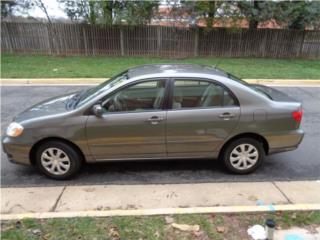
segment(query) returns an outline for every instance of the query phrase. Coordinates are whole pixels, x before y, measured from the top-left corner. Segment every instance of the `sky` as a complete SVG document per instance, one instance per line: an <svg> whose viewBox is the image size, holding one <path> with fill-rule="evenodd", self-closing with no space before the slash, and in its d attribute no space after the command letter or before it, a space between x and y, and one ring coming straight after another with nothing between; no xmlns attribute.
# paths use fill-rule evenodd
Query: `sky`
<svg viewBox="0 0 320 240"><path fill-rule="evenodd" d="M42 0L45 5L47 8L48 13L51 18L68 18L65 12L61 8L61 4L60 4L55 0ZM36 18L46 18L46 16L42 10L40 8L36 7L29 11L29 15ZM163 0L161 4L165 4L165 0ZM25 16L24 14L21 15Z"/></svg>
<svg viewBox="0 0 320 240"><path fill-rule="evenodd" d="M60 8L60 4L55 0L42 0L44 4L47 8L48 13L51 18L67 18L67 16L64 11ZM46 16L42 10L40 8L36 7L28 11L29 15L36 18L46 18Z"/></svg>

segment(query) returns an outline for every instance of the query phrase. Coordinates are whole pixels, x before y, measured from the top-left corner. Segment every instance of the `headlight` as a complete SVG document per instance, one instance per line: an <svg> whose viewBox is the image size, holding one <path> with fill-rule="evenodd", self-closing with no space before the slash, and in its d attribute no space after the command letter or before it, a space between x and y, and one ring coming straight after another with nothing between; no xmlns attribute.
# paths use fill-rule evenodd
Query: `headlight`
<svg viewBox="0 0 320 240"><path fill-rule="evenodd" d="M13 137L17 137L21 135L23 131L23 126L18 123L14 122L12 122L8 127L6 133L8 136Z"/></svg>

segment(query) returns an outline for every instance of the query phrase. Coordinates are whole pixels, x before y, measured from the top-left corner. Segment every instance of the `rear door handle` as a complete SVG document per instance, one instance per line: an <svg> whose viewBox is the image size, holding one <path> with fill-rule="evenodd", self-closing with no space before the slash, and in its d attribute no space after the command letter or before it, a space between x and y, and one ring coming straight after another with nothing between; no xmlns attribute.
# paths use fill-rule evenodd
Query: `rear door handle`
<svg viewBox="0 0 320 240"><path fill-rule="evenodd" d="M235 115L231 113L226 112L218 116L221 118L225 119L229 119L235 117Z"/></svg>
<svg viewBox="0 0 320 240"><path fill-rule="evenodd" d="M164 120L164 118L163 117L153 116L147 120L149 122L154 125L159 123L159 122Z"/></svg>

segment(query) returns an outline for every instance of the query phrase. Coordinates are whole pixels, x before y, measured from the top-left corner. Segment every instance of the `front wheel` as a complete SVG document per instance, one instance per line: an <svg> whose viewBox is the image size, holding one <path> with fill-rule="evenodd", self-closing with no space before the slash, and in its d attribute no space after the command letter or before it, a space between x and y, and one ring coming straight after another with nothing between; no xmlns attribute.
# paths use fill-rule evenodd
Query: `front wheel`
<svg viewBox="0 0 320 240"><path fill-rule="evenodd" d="M71 146L63 142L55 141L50 141L41 145L38 149L36 153L36 162L38 167L42 173L51 178L58 180L63 180L68 179L74 176L79 170L81 166L82 160L81 155Z"/></svg>
<svg viewBox="0 0 320 240"><path fill-rule="evenodd" d="M223 154L223 160L224 164L229 171L233 173L242 174L247 174L255 171L263 160L265 156L265 154L262 143L254 139L248 138L242 138L234 141L229 144L226 148Z"/></svg>

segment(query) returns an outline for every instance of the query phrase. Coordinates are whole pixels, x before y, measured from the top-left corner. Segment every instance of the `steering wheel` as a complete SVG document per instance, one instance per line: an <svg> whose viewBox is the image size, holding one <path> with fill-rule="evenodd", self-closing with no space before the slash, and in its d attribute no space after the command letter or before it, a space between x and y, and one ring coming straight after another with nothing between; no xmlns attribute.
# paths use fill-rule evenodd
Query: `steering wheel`
<svg viewBox="0 0 320 240"><path fill-rule="evenodd" d="M116 110L119 111L127 110L127 108L126 101L124 100L128 99L128 96L126 94L119 92L121 93L116 94L114 98L114 105Z"/></svg>

